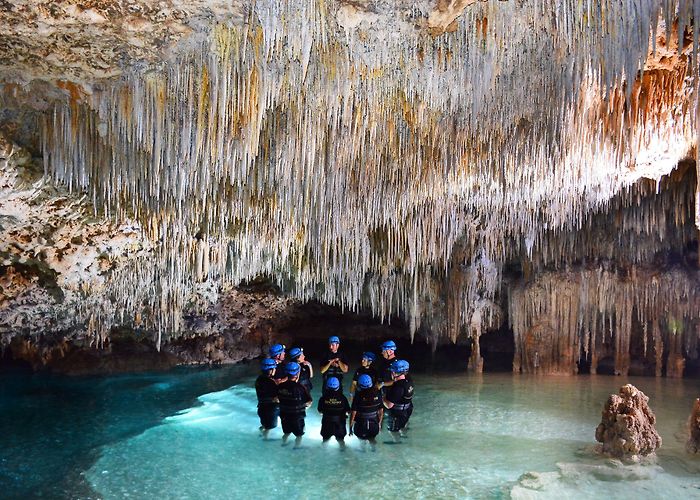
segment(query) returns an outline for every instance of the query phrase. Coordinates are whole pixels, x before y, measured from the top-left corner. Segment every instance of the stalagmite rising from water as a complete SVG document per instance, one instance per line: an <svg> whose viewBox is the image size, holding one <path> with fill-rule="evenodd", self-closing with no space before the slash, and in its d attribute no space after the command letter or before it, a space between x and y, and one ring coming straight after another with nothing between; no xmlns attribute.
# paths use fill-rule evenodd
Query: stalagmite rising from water
<svg viewBox="0 0 700 500"><path fill-rule="evenodd" d="M614 394L609 397L602 414L602 420L595 432L595 439L602 443L602 449L603 453L619 458L630 458L649 455L655 452L662 444L662 440L655 428L656 419L648 404L649 398L630 383L620 388L619 395Z"/></svg>
<svg viewBox="0 0 700 500"><path fill-rule="evenodd" d="M683 0L452 2L445 8L379 1L365 11L359 3L310 0L259 0L248 5L241 20L213 26L207 39L192 43L163 68L126 75L118 83L72 92L70 101L47 114L43 126L45 169L56 181L89 194L96 207L119 220L136 220L157 246L156 258L142 260L110 280L115 296L130 297L120 317L95 317L95 330L146 310L140 321L164 335L179 331L183 307L197 282L237 283L263 274L273 277L286 291L304 300L313 298L353 309L368 307L381 319L403 313L414 331L422 327L454 341L462 332L477 338L502 315L497 305L503 264L522 250L556 262L569 246L559 235L585 227L589 213L606 209L612 198L641 177L660 178L688 154L697 138L697 92L690 90L697 72L696 44L687 39L689 20L700 18L699 3ZM616 289L627 308L613 319L601 312L579 314L574 303L565 304L570 349L579 330L578 319L625 328L640 301L653 300L655 294ZM632 220L632 231L648 233L650 220ZM525 311L510 311L519 336ZM444 324L432 319L446 311ZM635 202L633 196L620 202L623 207Z"/></svg>

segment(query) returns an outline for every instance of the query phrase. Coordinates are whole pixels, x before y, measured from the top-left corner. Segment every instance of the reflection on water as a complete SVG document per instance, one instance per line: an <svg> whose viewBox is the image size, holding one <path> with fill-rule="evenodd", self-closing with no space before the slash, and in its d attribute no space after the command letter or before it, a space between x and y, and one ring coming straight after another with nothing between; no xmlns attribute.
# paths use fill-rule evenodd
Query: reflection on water
<svg viewBox="0 0 700 500"><path fill-rule="evenodd" d="M399 445L387 444L388 436L381 434L376 452L364 449L355 438L348 438L348 450L342 453L336 443L321 445L319 415L310 409L303 449L282 448L280 429L273 431L273 440L265 442L259 438L252 370L244 367L215 370L182 370L168 374L76 379L42 377L0 378L0 483L4 496L66 498L232 498L283 495L288 498L336 497L419 498L700 498L700 460L685 454L685 424L700 383L694 380L632 379L609 377L561 377L541 378L506 375L466 376L416 375L416 409L411 420L410 436ZM656 459L626 465L594 454L594 432L607 396L629 380L649 396L664 443Z"/></svg>
<svg viewBox="0 0 700 500"><path fill-rule="evenodd" d="M252 376L229 388L200 397L200 404L168 418L138 436L109 445L87 475L94 489L107 497L157 497L166 498L271 496L285 493L289 498L335 497L340 498L374 497L507 498L617 497L622 498L700 497L700 463L684 454L684 424L698 388L698 382L645 379L631 380L650 396L665 443L657 459L629 465L595 455L593 435L606 397L626 381L616 377L537 378L506 375L487 375L482 377L417 375L416 405L409 438L399 445L390 445L385 434L375 453L363 448L358 440L350 437L348 450L342 453L334 442L324 448L319 435L320 417L310 410L303 450L280 447L281 430L273 431L274 440L265 443L258 437Z"/></svg>

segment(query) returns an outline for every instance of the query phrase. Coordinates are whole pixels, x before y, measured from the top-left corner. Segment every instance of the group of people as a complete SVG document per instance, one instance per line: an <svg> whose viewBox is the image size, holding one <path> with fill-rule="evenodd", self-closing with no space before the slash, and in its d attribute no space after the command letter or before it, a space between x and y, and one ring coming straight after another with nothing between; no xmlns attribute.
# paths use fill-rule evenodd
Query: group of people
<svg viewBox="0 0 700 500"><path fill-rule="evenodd" d="M349 414L349 434L369 443L374 450L376 439L384 421L394 443L399 442L401 437L405 437L405 430L413 410L413 400L414 387L408 375L409 363L396 357L396 343L390 340L381 344L381 357L379 361L373 352L363 352L360 367L355 371L349 391L350 402L343 392L343 379L350 369L346 359L340 352L340 338L332 335L328 340L328 350L320 363L320 370L323 375L323 391L316 408L322 416L321 434L324 444L334 436L342 448L346 447L343 439L348 434L347 419ZM267 440L270 430L275 429L281 419L284 446L292 433L295 437L295 447L299 447L304 433L306 410L312 403L311 391L312 387L313 367L305 357L303 348L295 347L287 351L283 344L275 344L269 348L269 357L261 362L261 374L257 379L255 385L258 400L258 411L261 435Z"/></svg>

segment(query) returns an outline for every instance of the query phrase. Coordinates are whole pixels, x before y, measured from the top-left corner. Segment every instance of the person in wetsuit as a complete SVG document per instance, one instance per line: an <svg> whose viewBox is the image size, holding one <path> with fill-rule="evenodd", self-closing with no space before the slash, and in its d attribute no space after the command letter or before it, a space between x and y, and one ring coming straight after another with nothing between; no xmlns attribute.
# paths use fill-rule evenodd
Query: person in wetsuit
<svg viewBox="0 0 700 500"><path fill-rule="evenodd" d="M255 386L258 402L258 415L261 423L260 430L263 439L267 440L268 436L270 430L277 427L279 414L279 404L277 394L278 387L273 377L277 366L275 360L267 358L262 361L261 366L262 374L256 379Z"/></svg>
<svg viewBox="0 0 700 500"><path fill-rule="evenodd" d="M383 410L381 397L379 391L374 385L370 376L366 374L363 374L358 377L358 387L359 389L356 393L351 406L350 427L350 435L354 434L361 440L369 442L373 450L376 443L376 437L380 430L383 416Z"/></svg>
<svg viewBox="0 0 700 500"><path fill-rule="evenodd" d="M299 383L305 387L310 394L313 387L311 380L313 377L313 369L311 363L306 360L303 348L295 347L290 349L289 354L291 361L297 362L301 368Z"/></svg>
<svg viewBox="0 0 700 500"><path fill-rule="evenodd" d="M273 345L269 349L269 357L277 362L277 368L274 377L277 383L279 384L285 381L287 377L287 374L285 368L286 346L278 343Z"/></svg>
<svg viewBox="0 0 700 500"><path fill-rule="evenodd" d="M283 434L283 445L286 445L290 434L295 434L295 448L300 448L302 437L304 433L306 410L311 404L312 398L306 389L298 382L301 369L298 363L294 362L290 362L286 364L287 380L278 386L278 395Z"/></svg>
<svg viewBox="0 0 700 500"><path fill-rule="evenodd" d="M397 359L396 353L397 346L393 340L385 341L381 346L381 357L376 364L375 368L377 371L379 377L378 388L381 390L383 395L385 392L384 387L390 387L393 383L390 367L391 363Z"/></svg>
<svg viewBox="0 0 700 500"><path fill-rule="evenodd" d="M391 368L392 377L394 382L391 386L387 388L384 396L383 403L388 410L387 420L388 424L388 429L392 436L394 442L398 442L400 437L405 437L404 429L409 420L413 410L413 405L412 401L414 393L414 388L412 383L407 376L409 369L409 363L404 360L397 360L392 363Z"/></svg>
<svg viewBox="0 0 700 500"><path fill-rule="evenodd" d="M350 410L350 406L347 399L340 390L340 381L335 377L329 377L325 386L325 391L323 395L319 400L317 408L318 412L322 414L321 431L321 435L325 444L331 437L335 437L341 447L345 448L344 436L346 436L346 421L347 415Z"/></svg>
<svg viewBox="0 0 700 500"><path fill-rule="evenodd" d="M329 350L322 359L320 363L321 371L324 377L324 386L327 382L328 378L335 377L340 381L340 390L342 393L342 387L343 375L348 372L348 364L343 355L339 352L340 340L338 336L332 336L328 338Z"/></svg>
<svg viewBox="0 0 700 500"><path fill-rule="evenodd" d="M372 384L375 385L378 383L378 372L371 366L376 358L375 354L371 352L364 352L361 361L361 366L355 371L350 389L351 399L353 398L357 388L357 381L361 375L366 374L370 376L372 380Z"/></svg>

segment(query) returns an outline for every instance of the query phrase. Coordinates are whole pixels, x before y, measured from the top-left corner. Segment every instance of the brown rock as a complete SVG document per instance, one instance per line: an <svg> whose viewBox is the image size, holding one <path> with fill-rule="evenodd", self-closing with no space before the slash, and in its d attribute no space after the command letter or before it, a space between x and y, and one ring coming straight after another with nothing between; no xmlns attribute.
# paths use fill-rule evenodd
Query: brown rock
<svg viewBox="0 0 700 500"><path fill-rule="evenodd" d="M648 405L649 398L630 383L621 387L619 395L610 395L602 413L602 421L598 426L595 434L596 440L602 443L602 449L603 453L619 458L631 458L635 456L645 456L655 452L662 445L662 440L655 428L655 416Z"/></svg>
<svg viewBox="0 0 700 500"><path fill-rule="evenodd" d="M696 454L700 449L700 399L695 399L689 420L689 424L690 436L686 444L686 450L690 453Z"/></svg>

